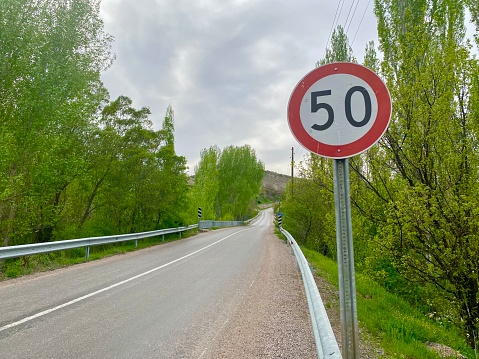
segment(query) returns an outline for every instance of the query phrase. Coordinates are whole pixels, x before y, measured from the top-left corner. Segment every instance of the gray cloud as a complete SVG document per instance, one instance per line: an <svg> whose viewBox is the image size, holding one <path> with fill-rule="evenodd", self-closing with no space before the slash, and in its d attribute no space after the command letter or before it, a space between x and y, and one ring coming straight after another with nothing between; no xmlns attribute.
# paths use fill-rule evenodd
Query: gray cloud
<svg viewBox="0 0 479 359"><path fill-rule="evenodd" d="M337 6L334 2L313 0L280 1L276 0L156 0L103 0L101 9L107 31L115 37L113 48L117 58L114 65L101 76L113 99L122 93L133 99L135 107L148 106L152 110L155 127L160 128L168 103L172 105L175 112L176 153L187 157L191 172L198 160L201 149L216 145L220 146L250 144L268 169L283 173L289 173L290 150L293 145L301 157L305 152L298 145L291 134L287 123L286 110L290 94L297 82L314 67L315 62L323 56ZM358 26L368 1L362 0L359 5L350 28L350 39L359 28L354 45L355 54L360 60L367 41L376 39L375 21L371 3L364 21ZM344 10L339 24L344 25L348 10ZM351 6L345 1L345 8Z"/></svg>

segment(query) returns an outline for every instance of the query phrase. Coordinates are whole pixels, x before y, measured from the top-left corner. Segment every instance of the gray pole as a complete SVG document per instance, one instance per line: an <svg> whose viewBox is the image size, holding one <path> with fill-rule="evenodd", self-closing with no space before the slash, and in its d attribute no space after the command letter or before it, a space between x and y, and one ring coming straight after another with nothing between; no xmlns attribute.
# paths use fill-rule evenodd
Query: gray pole
<svg viewBox="0 0 479 359"><path fill-rule="evenodd" d="M359 359L359 335L357 315L356 294L354 263L350 197L349 176L348 159L333 159L334 185L336 220L337 254L338 262L340 309L342 340L342 353L343 359Z"/></svg>
<svg viewBox="0 0 479 359"><path fill-rule="evenodd" d="M294 187L294 147L292 147L291 150L291 194L293 197Z"/></svg>

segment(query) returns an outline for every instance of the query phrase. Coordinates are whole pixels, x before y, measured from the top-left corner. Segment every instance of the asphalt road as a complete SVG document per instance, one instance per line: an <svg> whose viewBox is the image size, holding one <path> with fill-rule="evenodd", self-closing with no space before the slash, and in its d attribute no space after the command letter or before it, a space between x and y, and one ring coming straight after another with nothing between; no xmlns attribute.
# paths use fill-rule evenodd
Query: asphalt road
<svg viewBox="0 0 479 359"><path fill-rule="evenodd" d="M269 210L262 213L250 226L224 229L202 233L186 239L130 253L54 271L7 281L0 283L0 357L15 358L200 358L204 349L218 334L241 301L243 295L252 284L261 266L260 259L264 244L264 237L273 222L273 212Z"/></svg>

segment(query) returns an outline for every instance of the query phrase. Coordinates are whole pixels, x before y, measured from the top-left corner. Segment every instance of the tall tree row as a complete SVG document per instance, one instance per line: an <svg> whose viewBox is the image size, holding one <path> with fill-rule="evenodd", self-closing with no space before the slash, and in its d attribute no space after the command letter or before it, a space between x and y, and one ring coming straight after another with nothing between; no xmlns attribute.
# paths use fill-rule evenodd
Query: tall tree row
<svg viewBox="0 0 479 359"><path fill-rule="evenodd" d="M174 118L172 109L168 107L162 129L154 131L148 108L135 109L127 96L121 96L112 102L100 79L100 73L109 67L114 58L110 51L112 38L103 31L103 23L99 16L99 0L65 0L51 1L5 0L0 2L0 144L0 231L3 245L10 245L72 238L86 234L97 235L145 230L181 221L182 203L187 196L186 162L183 157L176 156L174 148Z"/></svg>
<svg viewBox="0 0 479 359"><path fill-rule="evenodd" d="M381 150L369 158L371 176L367 176L363 169L362 174L370 190L375 191L381 199L384 216L378 223L380 234L377 250L394 265L397 270L409 280L431 287L431 301L444 310L444 303L452 303L452 308L464 324L469 341L473 345L479 325L479 244L477 212L479 207L479 193L478 180L479 160L477 144L479 125L479 68L477 59L470 54L470 46L465 38L465 3L461 1L376 1L380 47L384 56L380 69L390 90L394 102L392 122L381 143Z"/></svg>
<svg viewBox="0 0 479 359"><path fill-rule="evenodd" d="M202 151L200 161L195 170L195 182L192 195L192 203L197 206L203 208L203 218L207 219L238 220L244 220L250 217L255 207L255 198L260 191L264 174L264 164L257 159L255 152L248 144L240 147L232 146L227 147L221 151L215 146Z"/></svg>

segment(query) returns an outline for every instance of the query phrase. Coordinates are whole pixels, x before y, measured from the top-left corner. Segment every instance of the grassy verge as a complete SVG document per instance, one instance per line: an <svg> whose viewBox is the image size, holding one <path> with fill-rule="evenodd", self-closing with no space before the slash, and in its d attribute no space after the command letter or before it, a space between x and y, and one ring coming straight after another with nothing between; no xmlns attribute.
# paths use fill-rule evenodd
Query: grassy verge
<svg viewBox="0 0 479 359"><path fill-rule="evenodd" d="M156 245L177 240L180 238L179 234L167 234L163 242L162 236L142 239L138 240L138 245L136 248L134 241L123 242L117 244L103 245L90 247L89 261L85 257L85 248L81 248L29 256L18 258L8 259L0 262L0 280L22 276L38 272L42 272L102 258L114 255L121 254ZM186 238L194 232L182 232L181 238Z"/></svg>
<svg viewBox="0 0 479 359"><path fill-rule="evenodd" d="M426 346L426 342L433 342L443 344L456 350L466 357L472 359L476 358L474 352L466 343L461 334L460 330L451 324L437 322L429 318L400 298L388 292L372 280L361 274L356 274L356 282L358 318L360 325L375 337L378 338L387 358L425 359L442 358ZM314 251L302 248L303 253L319 275L337 287L338 283L338 272L337 263Z"/></svg>

